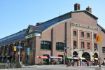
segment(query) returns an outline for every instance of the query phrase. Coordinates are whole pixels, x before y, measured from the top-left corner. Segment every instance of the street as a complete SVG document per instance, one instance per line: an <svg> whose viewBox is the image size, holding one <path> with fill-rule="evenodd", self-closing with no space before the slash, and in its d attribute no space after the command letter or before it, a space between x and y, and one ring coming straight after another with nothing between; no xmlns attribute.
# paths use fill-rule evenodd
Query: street
<svg viewBox="0 0 105 70"><path fill-rule="evenodd" d="M77 67L73 67L69 66L71 67L67 67L64 65L35 65L33 66L29 66L21 68L17 68L9 69L0 69L3 70L99 70L101 69L98 69L98 66L92 66L86 67L88 66L83 66L79 67L81 66ZM103 66L102 65L101 70L103 70L105 70L105 67Z"/></svg>

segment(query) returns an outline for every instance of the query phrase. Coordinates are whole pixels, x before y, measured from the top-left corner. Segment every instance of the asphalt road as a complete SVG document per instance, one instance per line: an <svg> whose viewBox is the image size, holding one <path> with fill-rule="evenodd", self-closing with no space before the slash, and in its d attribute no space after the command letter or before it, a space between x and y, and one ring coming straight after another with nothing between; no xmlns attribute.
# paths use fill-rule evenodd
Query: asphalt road
<svg viewBox="0 0 105 70"><path fill-rule="evenodd" d="M0 69L2 70L100 70L100 69L98 69L98 67L91 66L89 67L67 67L64 65L43 65L37 66L39 65L33 65L35 66L30 66L21 68L7 69ZM101 69L102 70L105 70L105 67L101 67Z"/></svg>

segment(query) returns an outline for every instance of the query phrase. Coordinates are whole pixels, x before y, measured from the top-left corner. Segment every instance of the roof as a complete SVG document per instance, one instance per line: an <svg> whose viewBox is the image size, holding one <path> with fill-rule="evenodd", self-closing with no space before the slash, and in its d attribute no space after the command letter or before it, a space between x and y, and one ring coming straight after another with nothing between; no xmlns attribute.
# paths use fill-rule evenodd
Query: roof
<svg viewBox="0 0 105 70"><path fill-rule="evenodd" d="M105 34L105 29L101 26L98 24L96 25L98 26L101 28L101 32L102 30Z"/></svg>
<svg viewBox="0 0 105 70"><path fill-rule="evenodd" d="M57 23L58 22L59 22L66 19L70 18L70 13L65 13L67 14L62 15L47 21L40 24L36 26L31 25L30 24L27 29L25 29L17 33L11 35L3 38L1 39L0 40L0 45L6 45L11 43L17 41L25 39L25 36L28 30L29 27L30 29L31 27L34 31L35 32L40 33L49 27ZM31 31L31 33L32 33L32 32ZM30 33L29 32L29 34L30 34Z"/></svg>
<svg viewBox="0 0 105 70"><path fill-rule="evenodd" d="M41 33L42 32L51 26L57 23L66 19L72 18L71 17L71 13L83 12L87 14L95 19L99 19L97 17L90 13L85 10L81 10L83 11L77 11L69 12L60 16L54 18L47 21L41 23L35 26L31 25L28 25L30 26L26 29L23 30L17 33L11 35L3 38L1 39L0 40L0 45L6 45L16 41L23 40L25 39L25 35L27 34L28 28L29 28L31 27L32 28L34 33L38 33L36 32Z"/></svg>
<svg viewBox="0 0 105 70"><path fill-rule="evenodd" d="M37 28L36 27L35 32L41 32L48 28L49 27L57 23L58 22L59 22L66 19L71 18L71 13L83 12L95 19L97 20L98 18L89 12L85 10L81 10L79 11L75 11L69 12L65 14L52 19L45 22L39 24Z"/></svg>
<svg viewBox="0 0 105 70"><path fill-rule="evenodd" d="M49 27L57 23L58 22L62 21L71 17L71 12L65 14L52 19L41 23L36 27L38 28L35 28L35 32L41 32L48 28Z"/></svg>
<svg viewBox="0 0 105 70"><path fill-rule="evenodd" d="M23 30L17 33L11 35L3 38L1 39L0 40L0 46L3 45L1 46L6 45L7 45L16 41L24 40L25 38L26 29Z"/></svg>

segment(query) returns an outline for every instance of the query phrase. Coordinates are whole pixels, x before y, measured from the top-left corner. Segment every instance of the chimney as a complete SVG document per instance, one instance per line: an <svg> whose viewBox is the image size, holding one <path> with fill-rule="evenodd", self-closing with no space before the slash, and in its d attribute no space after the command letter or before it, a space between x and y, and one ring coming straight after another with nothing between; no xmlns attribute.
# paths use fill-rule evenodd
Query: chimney
<svg viewBox="0 0 105 70"><path fill-rule="evenodd" d="M86 9L86 11L89 11L87 12L92 13L92 9L88 6Z"/></svg>
<svg viewBox="0 0 105 70"><path fill-rule="evenodd" d="M74 11L76 11L80 10L80 4L76 3L75 5L74 3Z"/></svg>

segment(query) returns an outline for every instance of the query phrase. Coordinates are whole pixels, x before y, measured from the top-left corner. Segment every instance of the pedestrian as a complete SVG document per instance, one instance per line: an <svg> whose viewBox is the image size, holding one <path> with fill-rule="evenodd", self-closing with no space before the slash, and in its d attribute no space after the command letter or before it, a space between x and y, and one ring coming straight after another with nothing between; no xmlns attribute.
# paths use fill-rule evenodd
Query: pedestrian
<svg viewBox="0 0 105 70"><path fill-rule="evenodd" d="M89 61L87 59L87 66L89 66Z"/></svg>
<svg viewBox="0 0 105 70"><path fill-rule="evenodd" d="M103 65L105 65L105 57L102 64Z"/></svg>
<svg viewBox="0 0 105 70"><path fill-rule="evenodd" d="M6 64L6 68L9 68L10 67L10 63L9 59L7 59Z"/></svg>

